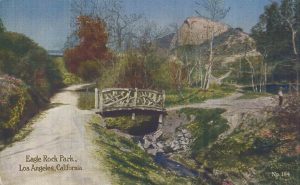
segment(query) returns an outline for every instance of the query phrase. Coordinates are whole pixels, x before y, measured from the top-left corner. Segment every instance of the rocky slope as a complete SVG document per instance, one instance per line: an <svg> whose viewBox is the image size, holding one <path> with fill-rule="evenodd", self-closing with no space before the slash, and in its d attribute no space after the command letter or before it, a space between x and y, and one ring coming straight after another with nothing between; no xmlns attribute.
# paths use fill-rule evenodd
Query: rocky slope
<svg viewBox="0 0 300 185"><path fill-rule="evenodd" d="M215 37L223 33L229 31L230 27L224 24L219 22L215 22L205 18L199 17L188 17L184 22L172 40L170 48L176 48L177 46L190 45L200 45L207 41L213 35L210 33L214 33Z"/></svg>
<svg viewBox="0 0 300 185"><path fill-rule="evenodd" d="M238 28L232 28L229 26L220 22L216 22L200 17L191 17L186 19L176 34L167 35L157 41L157 46L161 47L164 49L168 48L170 50L184 63L189 64L195 64L199 62L206 66L209 60L210 48L210 41L213 32L214 37L213 46L213 55L214 61L213 72L213 76L220 78L225 74L230 72L230 75L224 76L228 81L251 82L252 65L254 67L254 71L260 71L263 58L261 54L256 49L256 43L249 35ZM170 39L170 35L174 35L171 41ZM242 75L244 79L240 78Z"/></svg>

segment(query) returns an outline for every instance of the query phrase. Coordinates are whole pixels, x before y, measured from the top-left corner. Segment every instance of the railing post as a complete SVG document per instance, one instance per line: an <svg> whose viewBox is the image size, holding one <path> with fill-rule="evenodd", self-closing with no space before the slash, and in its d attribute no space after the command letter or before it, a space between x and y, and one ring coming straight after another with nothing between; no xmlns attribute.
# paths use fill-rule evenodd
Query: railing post
<svg viewBox="0 0 300 185"><path fill-rule="evenodd" d="M163 113L165 106L164 108L165 100L165 92L166 91L162 90L162 111ZM159 116L159 123L161 124L163 121L163 116L162 112Z"/></svg>
<svg viewBox="0 0 300 185"><path fill-rule="evenodd" d="M134 97L134 106L133 104L134 108L136 108L137 102L138 90L139 89L135 88Z"/></svg>
<svg viewBox="0 0 300 185"><path fill-rule="evenodd" d="M134 102L133 109L135 109L136 108L137 102L138 89L136 88L135 89L134 96L134 100L133 104ZM135 112L133 112L132 115L132 120L135 120Z"/></svg>
<svg viewBox="0 0 300 185"><path fill-rule="evenodd" d="M162 107L164 110L165 106L165 101L166 95L165 94L165 90L162 90L162 100L163 98L162 103Z"/></svg>
<svg viewBox="0 0 300 185"><path fill-rule="evenodd" d="M103 93L101 89L100 92L100 101L99 106L100 112L103 112Z"/></svg>
<svg viewBox="0 0 300 185"><path fill-rule="evenodd" d="M95 109L98 109L99 107L99 92L98 88L95 88Z"/></svg>

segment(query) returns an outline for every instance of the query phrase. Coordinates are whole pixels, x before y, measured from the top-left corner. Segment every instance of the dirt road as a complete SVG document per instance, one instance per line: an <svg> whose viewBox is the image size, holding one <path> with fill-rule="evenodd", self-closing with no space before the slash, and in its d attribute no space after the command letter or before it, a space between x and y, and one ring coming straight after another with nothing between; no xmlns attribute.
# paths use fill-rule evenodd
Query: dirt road
<svg viewBox="0 0 300 185"><path fill-rule="evenodd" d="M257 118L264 117L263 110L269 107L275 107L277 102L271 97L263 97L252 99L239 99L244 94L240 93L235 93L229 96L217 99L211 99L201 103L190 104L171 107L166 109L169 112L173 112L185 108L200 108L207 109L222 108L227 110L221 115L228 120L229 128L226 132L221 135L220 138L223 138L232 133L234 130L241 122L242 117L247 114L251 114L254 118L256 116Z"/></svg>
<svg viewBox="0 0 300 185"><path fill-rule="evenodd" d="M81 87L80 85L70 87L57 94L52 98L51 103L56 103L60 105L43 112L41 116L33 125L33 131L23 140L14 144L0 152L0 184L7 185L61 185L65 184L72 185L105 185L110 184L109 175L105 173L104 167L101 164L93 155L95 149L92 142L94 135L93 131L86 126L88 121L94 113L90 111L85 111L79 110L76 106L78 98L74 90Z"/></svg>

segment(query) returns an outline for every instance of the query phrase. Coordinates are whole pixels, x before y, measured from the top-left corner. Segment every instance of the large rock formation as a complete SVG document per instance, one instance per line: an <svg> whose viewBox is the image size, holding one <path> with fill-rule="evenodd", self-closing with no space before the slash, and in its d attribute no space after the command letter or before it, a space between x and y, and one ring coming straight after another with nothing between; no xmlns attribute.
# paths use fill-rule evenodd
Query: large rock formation
<svg viewBox="0 0 300 185"><path fill-rule="evenodd" d="M185 20L183 24L173 38L170 47L173 48L177 46L188 45L200 45L207 41L207 40L211 38L213 32L215 36L217 36L229 30L230 27L224 24L219 22L215 22L205 18L199 17L190 17Z"/></svg>
<svg viewBox="0 0 300 185"><path fill-rule="evenodd" d="M263 57L256 49L256 43L249 35L238 28L232 28L224 23L212 21L208 19L200 17L191 17L186 19L176 34L171 34L175 36L170 41L170 35L160 38L157 42L161 48L167 49L167 48L175 54L179 60L188 65L192 65L199 62L206 67L208 64L210 52L210 41L213 35L214 36L213 45L213 74L211 77L211 82L220 84L223 80L232 81L238 81L242 83L248 83L251 81L253 70L258 76L259 74L255 71L261 71L260 69Z"/></svg>

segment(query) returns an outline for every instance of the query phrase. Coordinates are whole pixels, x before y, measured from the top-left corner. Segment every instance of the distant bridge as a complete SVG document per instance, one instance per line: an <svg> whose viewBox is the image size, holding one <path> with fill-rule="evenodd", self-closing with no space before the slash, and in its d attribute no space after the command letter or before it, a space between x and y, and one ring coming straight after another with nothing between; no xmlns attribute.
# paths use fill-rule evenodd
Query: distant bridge
<svg viewBox="0 0 300 185"><path fill-rule="evenodd" d="M47 51L49 56L58 57L62 57L63 55L63 51L59 50L49 50Z"/></svg>
<svg viewBox="0 0 300 185"><path fill-rule="evenodd" d="M165 91L160 91L141 89L120 88L116 88L104 89L100 92L96 87L95 92L95 108L99 114L105 117L125 115L131 114L134 120L136 114L142 114L159 115L159 122L162 123L163 116L166 112L164 105L165 101Z"/></svg>

